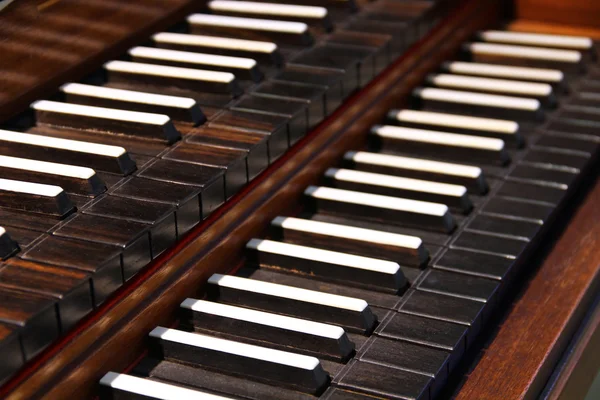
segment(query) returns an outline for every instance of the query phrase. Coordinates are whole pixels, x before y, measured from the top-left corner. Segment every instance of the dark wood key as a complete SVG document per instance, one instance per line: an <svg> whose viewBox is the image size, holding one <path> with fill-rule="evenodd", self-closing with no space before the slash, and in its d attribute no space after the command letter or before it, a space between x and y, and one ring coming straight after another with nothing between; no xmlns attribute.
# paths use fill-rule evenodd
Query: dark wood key
<svg viewBox="0 0 600 400"><path fill-rule="evenodd" d="M225 180L226 196L228 198L239 192L248 182L248 172L247 167L246 152L239 150L222 147L208 146L198 144L182 143L163 156L162 158L210 166L223 170Z"/></svg>
<svg viewBox="0 0 600 400"><path fill-rule="evenodd" d="M445 182L465 186L470 193L481 194L487 193L488 186L482 170L478 167L470 165L441 162L418 158L398 156L360 151L351 151L344 154L344 165L348 167L363 171L428 180L439 182Z"/></svg>
<svg viewBox="0 0 600 400"><path fill-rule="evenodd" d="M73 268L87 273L92 276L92 284L95 306L102 304L106 298L120 287L123 282L123 275L121 259L121 248L101 243L96 243L79 240L60 238L51 236L31 247L21 255L23 259L41 263L46 263L64 267Z"/></svg>
<svg viewBox="0 0 600 400"><path fill-rule="evenodd" d="M419 201L393 197L325 187L310 186L304 193L311 209L339 215L350 215L354 217L374 219L396 224L414 226L422 228L441 231L449 233L455 228L456 223L447 206L442 204Z"/></svg>
<svg viewBox="0 0 600 400"><path fill-rule="evenodd" d="M107 398L150 399L173 400L177 399L202 400L227 400L230 398L195 390L171 384L150 379L142 378L131 375L108 372L100 381L102 399Z"/></svg>
<svg viewBox="0 0 600 400"><path fill-rule="evenodd" d="M0 179L0 207L14 210L51 216L61 219L74 211L75 207L64 190L58 186L41 184L15 180L5 179Z"/></svg>
<svg viewBox="0 0 600 400"><path fill-rule="evenodd" d="M32 359L48 345L60 335L60 327L55 304L55 300L48 296L24 292L10 288L0 287L0 323L9 325L18 329L26 361Z"/></svg>
<svg viewBox="0 0 600 400"><path fill-rule="evenodd" d="M498 281L483 278L443 271L431 271L418 286L419 290L451 295L482 302L488 302L493 301L497 292L499 285Z"/></svg>
<svg viewBox="0 0 600 400"><path fill-rule="evenodd" d="M124 279L128 280L152 260L152 254L149 231L149 226L143 223L80 213L54 231L53 235L61 237L81 240L116 246L122 250L122 266Z"/></svg>
<svg viewBox="0 0 600 400"><path fill-rule="evenodd" d="M265 134L246 131L247 132L229 129L206 127L202 127L193 131L193 134L187 137L187 142L196 144L240 150L246 152L246 160L249 180L253 179L269 165L269 148L268 144L269 138Z"/></svg>
<svg viewBox="0 0 600 400"><path fill-rule="evenodd" d="M498 138L513 146L520 147L524 146L524 140L518 123L510 120L474 117L445 113L402 109L400 110L392 110L387 114L388 121L395 125L417 128L418 129L429 129L440 130L465 134L470 135Z"/></svg>
<svg viewBox="0 0 600 400"><path fill-rule="evenodd" d="M181 303L181 310L183 321L193 326L196 331L252 344L265 343L282 350L288 350L292 347L294 352L340 361L345 361L351 356L354 350L354 345L341 327L255 310L202 300L187 299Z"/></svg>
<svg viewBox="0 0 600 400"><path fill-rule="evenodd" d="M386 153L407 153L411 155L450 160L473 162L482 162L488 164L504 165L510 163L510 156L502 139L491 138L437 131L393 126L389 125L377 125L370 128L369 145L373 150Z"/></svg>
<svg viewBox="0 0 600 400"><path fill-rule="evenodd" d="M283 285L232 276L214 274L208 281L210 294L221 302L253 308L276 313L338 325L355 332L370 332L374 327L376 319L368 305L364 300Z"/></svg>
<svg viewBox="0 0 600 400"><path fill-rule="evenodd" d="M319 394L324 390L329 381L329 377L322 367L318 359L312 357L214 337L172 329L156 327L149 335L154 345L153 349L161 357L228 373L291 387L304 392Z"/></svg>
<svg viewBox="0 0 600 400"><path fill-rule="evenodd" d="M324 175L324 181L329 186L342 189L383 195L445 204L463 213L468 213L473 206L464 186L394 176L390 175L345 169L329 168Z"/></svg>
<svg viewBox="0 0 600 400"><path fill-rule="evenodd" d="M336 8L352 10L357 10L358 6L355 0L284 0L277 2L283 4L294 4L316 6L320 6L328 8ZM272 0L257 0L260 2L272 3Z"/></svg>
<svg viewBox="0 0 600 400"><path fill-rule="evenodd" d="M265 64L271 66L281 67L284 63L284 59L277 45L273 42L269 42L237 39L225 37L186 34L166 32L160 32L151 37L157 47L170 49L204 53L209 53L227 56L248 58L256 60L260 64Z"/></svg>
<svg viewBox="0 0 600 400"><path fill-rule="evenodd" d="M345 31L382 35L391 35L392 37L390 44L391 56L396 57L400 55L404 51L416 40L417 35L417 31L415 26L407 21L393 21L377 19L370 19L369 15L359 14L359 16L350 19L341 27Z"/></svg>
<svg viewBox="0 0 600 400"><path fill-rule="evenodd" d="M2 154L7 156L27 158L43 161L61 163L91 168L97 170L126 175L136 170L136 165L124 148L115 146L82 141L16 132L4 131L0 130L0 142L2 146Z"/></svg>
<svg viewBox="0 0 600 400"><path fill-rule="evenodd" d="M93 298L90 283L91 276L87 273L73 269L26 261L18 258L13 258L0 268L0 286L49 297L55 299L61 328L65 331L71 328L94 308Z"/></svg>
<svg viewBox="0 0 600 400"><path fill-rule="evenodd" d="M276 80L281 81L293 82L301 84L308 84L322 87L326 90L327 110L335 110L350 93L353 89L344 84L345 71L337 69L323 68L295 65L287 65L284 70L274 77Z"/></svg>
<svg viewBox="0 0 600 400"><path fill-rule="evenodd" d="M35 110L37 123L47 125L99 131L118 134L132 135L148 138L165 140L168 144L179 140L181 136L167 115L146 113L73 104L41 100L32 104L31 108Z"/></svg>
<svg viewBox="0 0 600 400"><path fill-rule="evenodd" d="M393 37L388 34L382 34L370 33L346 30L336 30L335 32L327 36L327 42L336 44L356 46L372 48L374 55L374 63L375 73L378 74L392 62L392 43Z"/></svg>
<svg viewBox="0 0 600 400"><path fill-rule="evenodd" d="M207 6L212 14L223 15L227 15L236 17L265 18L271 18L283 21L296 21L305 23L309 25L321 28L329 31L333 29L333 24L325 7L298 5L290 5L278 3L265 3L249 1L239 1L213 0L208 2Z"/></svg>
<svg viewBox="0 0 600 400"><path fill-rule="evenodd" d="M240 80L250 80L256 82L260 82L264 76L256 61L250 58L244 58L227 56L215 55L208 53L202 53L165 49L150 47L134 47L127 52L135 62L164 65L179 67L199 69L232 73Z"/></svg>
<svg viewBox="0 0 600 400"><path fill-rule="evenodd" d="M4 260L10 257L19 251L19 246L16 241L13 240L8 232L7 232L5 227L0 226L0 259Z"/></svg>
<svg viewBox="0 0 600 400"><path fill-rule="evenodd" d="M95 196L103 193L106 189L106 185L93 169L77 166L40 161L29 159L5 156L0 156L0 178L16 180L58 186L63 188L66 192L90 196Z"/></svg>
<svg viewBox="0 0 600 400"><path fill-rule="evenodd" d="M347 282L354 285L367 286L396 293L405 287L407 282L402 271L397 263L393 262L311 247L268 240L253 239L246 244L250 261L262 267L272 267L306 274L311 276L320 277Z"/></svg>
<svg viewBox="0 0 600 400"><path fill-rule="evenodd" d="M192 91L225 94L235 97L240 95L243 91L240 86L234 75L230 73L168 66L120 61L111 61L103 65L110 83L122 83L129 84L133 83L142 84L153 85L161 87L174 87Z"/></svg>
<svg viewBox="0 0 600 400"><path fill-rule="evenodd" d="M0 323L0 353L3 354L3 361L0 365L0 384L2 384L22 366L24 362L24 357L21 348L20 338L16 327L4 323Z"/></svg>
<svg viewBox="0 0 600 400"><path fill-rule="evenodd" d="M286 242L317 247L332 250L393 261L403 265L422 267L426 264L429 258L429 254L421 239L417 237L343 225L289 217L277 217L270 223L274 231L274 236Z"/></svg>
<svg viewBox="0 0 600 400"><path fill-rule="evenodd" d="M309 46L314 43L314 39L308 27L305 23L297 22L281 21L272 19L262 19L235 17L217 15L201 14L192 14L186 18L192 34L205 34L219 36L224 36L249 40L272 41L278 44L301 46Z"/></svg>
<svg viewBox="0 0 600 400"><path fill-rule="evenodd" d="M115 109L115 108L146 113L162 114L167 115L173 119L188 122L195 124L200 124L206 121L206 117L194 99L185 97L163 95L152 93L81 84L77 83L69 83L64 85L60 89L68 103L73 103Z"/></svg>

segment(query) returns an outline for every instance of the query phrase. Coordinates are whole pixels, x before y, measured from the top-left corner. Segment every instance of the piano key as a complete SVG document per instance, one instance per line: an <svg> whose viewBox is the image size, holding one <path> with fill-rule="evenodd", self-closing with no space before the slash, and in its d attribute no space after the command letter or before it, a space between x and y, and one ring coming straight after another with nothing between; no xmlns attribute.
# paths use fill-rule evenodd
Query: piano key
<svg viewBox="0 0 600 400"><path fill-rule="evenodd" d="M297 4L313 6L322 6L328 8L340 9L344 10L348 10L355 11L358 7L355 0L283 0L278 3L287 4ZM272 0L256 0L262 2L272 3Z"/></svg>
<svg viewBox="0 0 600 400"><path fill-rule="evenodd" d="M569 133L576 134L580 134L592 136L600 137L600 122L571 118L563 117L559 119L553 119L546 127L547 130Z"/></svg>
<svg viewBox="0 0 600 400"><path fill-rule="evenodd" d="M567 192L563 189L546 185L540 185L533 182L520 182L508 181L503 183L497 193L499 196L526 199L547 203L550 205L558 205L565 196Z"/></svg>
<svg viewBox="0 0 600 400"><path fill-rule="evenodd" d="M42 232L35 230L39 227L30 227L31 229L23 228L12 226L6 225L5 228L9 236L12 240L18 246L15 250L25 250L33 243L46 235ZM4 219L1 216L0 219Z"/></svg>
<svg viewBox="0 0 600 400"><path fill-rule="evenodd" d="M60 333L60 328L55 305L55 301L48 296L24 292L8 288L0 287L0 322L7 325L18 328L24 355L26 361L31 359L41 352L44 348L58 337Z"/></svg>
<svg viewBox="0 0 600 400"><path fill-rule="evenodd" d="M592 121L596 123L600 122L600 113L597 107L591 107L587 106L581 107L582 106L574 107L566 105L561 108L559 119L568 119L579 120Z"/></svg>
<svg viewBox="0 0 600 400"><path fill-rule="evenodd" d="M374 400L378 398L366 394L354 392L355 391L350 391L342 390L338 388L333 387L324 394L324 399L329 400Z"/></svg>
<svg viewBox="0 0 600 400"><path fill-rule="evenodd" d="M226 94L235 97L241 95L243 91L240 87L238 82L233 74L225 72L214 71L149 64L123 61L111 61L103 65L110 83L131 83L155 85L165 87L174 87L193 91L222 94Z"/></svg>
<svg viewBox="0 0 600 400"><path fill-rule="evenodd" d="M536 203L529 200L531 199L522 199L524 200L496 197L490 200L482 209L482 212L500 216L504 216L508 218L516 218L541 224L545 222L554 209L553 204L552 206L541 203Z"/></svg>
<svg viewBox="0 0 600 400"><path fill-rule="evenodd" d="M158 94L99 86L88 85L76 83L69 83L61 86L60 90L64 95L67 102L99 107L125 109L133 111L148 113L162 114L166 115L175 120L190 122L197 124L203 124L207 119L194 99L183 97L162 95Z"/></svg>
<svg viewBox="0 0 600 400"><path fill-rule="evenodd" d="M387 34L380 34L342 30L336 30L335 32L328 35L327 38L328 43L366 47L372 48L374 52L375 73L378 74L392 62L392 41L393 37Z"/></svg>
<svg viewBox="0 0 600 400"><path fill-rule="evenodd" d="M199 164L194 164L186 163L170 160L158 160L138 175L141 177L166 182L179 184L196 186L201 188L200 201L203 219L224 203L225 199L225 194L224 175L221 169Z"/></svg>
<svg viewBox="0 0 600 400"><path fill-rule="evenodd" d="M525 81L543 82L550 85L555 89L561 87L565 84L563 71L552 69L535 68L479 63L454 61L442 64L441 68L445 71L455 74L471 75Z"/></svg>
<svg viewBox="0 0 600 400"><path fill-rule="evenodd" d="M239 79L250 80L256 82L260 82L263 78L263 74L260 70L256 61L252 59L193 52L139 46L133 48L128 51L129 56L136 62L164 65L178 67L200 69L230 73L234 74Z"/></svg>
<svg viewBox="0 0 600 400"><path fill-rule="evenodd" d="M29 159L4 156L0 156L0 178L19 180L36 183L59 186L71 193L91 196L95 196L102 193L106 190L106 186L93 169L77 166L40 161Z"/></svg>
<svg viewBox="0 0 600 400"><path fill-rule="evenodd" d="M223 37L175 33L169 32L161 32L152 36L152 40L157 47L175 50L216 54L225 56L240 57L254 59L260 64L272 65L280 68L284 63L283 56L275 43L271 42L238 39Z"/></svg>
<svg viewBox="0 0 600 400"><path fill-rule="evenodd" d="M492 216L480 214L475 217L466 225L465 229L469 231L480 232L486 232L500 236L507 236L516 238L527 241L532 240L540 230L541 226L540 224L523 221L509 220ZM474 247L477 244L473 243ZM502 247L506 247L504 244Z"/></svg>
<svg viewBox="0 0 600 400"><path fill-rule="evenodd" d="M590 136L579 135L571 133L549 132L538 138L537 142L535 142L535 146L551 149L556 149L569 150L589 154L593 154L599 146L600 140L597 138Z"/></svg>
<svg viewBox="0 0 600 400"><path fill-rule="evenodd" d="M187 143L183 143L164 155L162 158L190 163L205 165L217 168L223 171L225 182L225 189L227 198L231 197L242 189L242 187L248 183L248 174L246 162L246 152L238 150L221 147L209 146Z"/></svg>
<svg viewBox="0 0 600 400"><path fill-rule="evenodd" d="M432 74L427 77L427 83L437 87L481 92L498 93L531 98L538 100L545 106L552 106L556 104L556 99L551 85L544 83L526 82L503 79L496 79L447 74Z"/></svg>
<svg viewBox="0 0 600 400"><path fill-rule="evenodd" d="M75 210L75 207L64 190L58 186L41 184L15 180L5 179L0 179L0 207L21 211L52 216L62 219Z"/></svg>
<svg viewBox="0 0 600 400"><path fill-rule="evenodd" d="M542 185L551 186L565 190L572 184L578 175L579 170L566 167L553 167L545 168L524 164L518 164L511 172L506 179L521 181L530 181Z"/></svg>
<svg viewBox="0 0 600 400"><path fill-rule="evenodd" d="M203 400L226 400L229 398L221 396L182 387L149 379L142 378L130 375L107 372L100 381L102 393L106 393L101 398L109 398L146 399L177 400L175 399Z"/></svg>
<svg viewBox="0 0 600 400"><path fill-rule="evenodd" d="M594 108L600 106L600 94L591 92L582 92L580 93L573 93L573 96L568 102L569 105L585 107L592 107ZM592 83L590 82L583 82L581 86L582 90L588 90Z"/></svg>
<svg viewBox="0 0 600 400"><path fill-rule="evenodd" d="M507 118L521 120L543 120L544 114L540 101L532 98L524 98L512 96L505 96L485 94L463 91L433 88L423 88L421 87L414 90L412 95L419 107L426 110L450 112L452 111L466 113L470 115L478 115L486 117L494 117Z"/></svg>
<svg viewBox="0 0 600 400"><path fill-rule="evenodd" d="M228 129L223 129L207 127L194 130L193 135L187 136L187 142L189 143L240 150L246 152L246 160L249 180L253 179L269 165L268 137L262 134L251 132L245 132Z"/></svg>
<svg viewBox="0 0 600 400"><path fill-rule="evenodd" d="M368 305L364 300L283 285L232 276L213 274L208 281L210 294L225 303L259 309L265 311L342 326L350 331L368 333L373 329L376 323L376 319Z"/></svg>
<svg viewBox="0 0 600 400"><path fill-rule="evenodd" d="M141 223L80 213L54 231L53 235L58 237L75 239L115 246L122 249L122 258L123 278L127 281L152 260L152 252L148 225Z"/></svg>
<svg viewBox="0 0 600 400"><path fill-rule="evenodd" d="M350 283L356 285L364 285L396 293L405 287L407 282L399 265L394 262L382 260L316 248L268 240L252 239L246 245L246 249L249 253L248 258L251 262L263 267L270 267L287 270L291 272L300 272L310 276L321 277Z"/></svg>
<svg viewBox="0 0 600 400"><path fill-rule="evenodd" d="M32 104L31 108L36 111L36 120L38 124L42 124L80 129L102 131L110 133L123 134L165 140L168 144L179 140L181 136L167 115L146 113L81 105L41 100Z"/></svg>
<svg viewBox="0 0 600 400"><path fill-rule="evenodd" d="M550 49L541 47L537 47L510 45L487 43L468 43L463 45L463 50L469 54L474 62L506 64L538 68L545 68L558 69L566 73L579 73L583 71L582 55L579 51Z"/></svg>
<svg viewBox="0 0 600 400"><path fill-rule="evenodd" d="M540 149L530 149L523 158L522 161L548 168L557 167L565 167L565 171L569 168L578 171L584 169L590 159L590 155L585 153L576 153L565 151L561 149L553 151L554 150Z"/></svg>
<svg viewBox="0 0 600 400"><path fill-rule="evenodd" d="M442 204L412 200L339 189L324 187L310 186L303 192L312 209L329 213L351 215L352 217L369 218L387 221L385 222L419 227L425 229L431 229L449 233L455 228L456 223L447 206Z"/></svg>
<svg viewBox="0 0 600 400"><path fill-rule="evenodd" d="M437 269L455 272L470 274L490 279L501 280L505 279L510 274L515 261L514 257L509 257L482 253L458 249L447 249L441 258L434 262L433 268Z"/></svg>
<svg viewBox="0 0 600 400"><path fill-rule="evenodd" d="M509 120L465 116L446 113L403 109L399 110L391 110L387 116L388 120L398 125L423 129L433 128L434 129L448 129L453 132L502 139L508 144L515 145L519 147L523 147L524 141L517 122Z"/></svg>
<svg viewBox="0 0 600 400"><path fill-rule="evenodd" d="M273 98L258 96L244 96L231 107L235 111L244 111L259 114L271 115L287 119L289 146L295 143L306 134L309 128L308 123L310 117L308 114L308 108L305 102L296 100L289 98Z"/></svg>
<svg viewBox="0 0 600 400"><path fill-rule="evenodd" d="M499 285L497 281L472 276L437 270L433 270L419 283L418 289L422 291L426 291L454 296L481 302L488 302L493 301L497 292Z"/></svg>
<svg viewBox="0 0 600 400"><path fill-rule="evenodd" d="M115 218L146 224L150 230L153 257L156 257L160 254L175 242L177 238L175 207L171 204L161 203L114 196L107 196L82 211L86 214Z"/></svg>
<svg viewBox="0 0 600 400"><path fill-rule="evenodd" d="M465 186L470 193L483 194L487 193L488 186L481 168L474 166L462 164L448 163L424 159L391 155L359 151L349 151L344 156L344 165L362 171L392 175L405 176L413 178L443 182Z"/></svg>
<svg viewBox="0 0 600 400"><path fill-rule="evenodd" d="M326 249L393 261L403 265L422 267L426 264L429 258L429 254L421 239L417 237L354 227L350 226L289 217L278 217L271 221L271 226L275 231L274 236L288 242L296 244L320 247Z"/></svg>
<svg viewBox="0 0 600 400"><path fill-rule="evenodd" d="M246 18L203 14L192 14L186 18L192 34L205 34L219 36L227 36L249 40L272 41L279 44L302 46L309 46L313 44L314 39L307 25L301 22L294 22L265 19Z"/></svg>
<svg viewBox="0 0 600 400"><path fill-rule="evenodd" d="M22 259L47 264L76 269L92 275L92 289L95 306L101 305L107 297L116 291L123 283L123 276L121 256L121 251L118 247L105 244L50 236L30 248L20 256Z"/></svg>
<svg viewBox="0 0 600 400"><path fill-rule="evenodd" d="M177 208L176 212L178 237L182 236L190 230L202 220L202 216L200 200L201 188L193 185L185 185L154 180L138 177L136 177L126 182L114 190L112 194L117 196L169 204Z"/></svg>
<svg viewBox="0 0 600 400"><path fill-rule="evenodd" d="M21 348L20 338L16 328L7 324L0 323L0 353L3 354L3 362L0 366L0 384L4 383L24 364L24 357Z"/></svg>
<svg viewBox="0 0 600 400"><path fill-rule="evenodd" d="M464 213L468 213L473 206L468 196L466 187L458 185L448 184L414 179L347 169L330 168L324 173L325 181L328 185L336 188L410 199L444 204L448 206L459 210Z"/></svg>
<svg viewBox="0 0 600 400"><path fill-rule="evenodd" d="M56 138L46 136L0 130L0 143L2 143L2 154L15 157L27 157L41 161L64 163L125 175L130 173L136 169L135 163L124 148L120 147L66 139Z"/></svg>
<svg viewBox="0 0 600 400"><path fill-rule="evenodd" d="M72 328L85 316L93 310L94 306L89 274L72 269L30 262L15 258L7 262L4 266L0 266L0 286L55 299L60 326L63 332Z"/></svg>
<svg viewBox="0 0 600 400"><path fill-rule="evenodd" d="M37 214L2 208L0 206L0 219L4 225L23 229L27 229L35 232L44 233L50 233L61 221L52 216Z"/></svg>
<svg viewBox="0 0 600 400"><path fill-rule="evenodd" d="M478 39L486 42L534 46L555 48L576 50L584 52L593 49L593 42L590 38L579 36L546 34L523 32L504 31L494 30L485 30L477 33Z"/></svg>
<svg viewBox="0 0 600 400"><path fill-rule="evenodd" d="M485 253L517 258L523 251L527 245L528 239L519 238L502 237L501 232L493 232L488 234L483 232L476 232L464 231L459 234L452 243L451 248L466 249Z"/></svg>
<svg viewBox="0 0 600 400"><path fill-rule="evenodd" d="M284 70L275 76L275 80L282 81L296 82L296 83L320 86L326 89L327 110L331 111L339 107L343 100L354 89L349 87L345 87L344 82L345 71L337 69L323 68L295 65L287 65Z"/></svg>
<svg viewBox="0 0 600 400"><path fill-rule="evenodd" d="M225 15L241 17L265 17L285 21L296 21L305 23L311 26L319 27L328 31L333 29L333 25L328 13L327 8L314 6L293 5L273 3L267 3L247 1L237 1L213 0L208 2L207 6L212 14Z"/></svg>
<svg viewBox="0 0 600 400"><path fill-rule="evenodd" d="M268 144L269 162L271 163L277 160L289 147L288 132L288 119L282 116L235 110L229 110L222 113L209 123L209 127L234 131L253 134L260 134L264 136L268 139Z"/></svg>
<svg viewBox="0 0 600 400"><path fill-rule="evenodd" d="M368 19L368 15L359 14L358 17L350 19L343 25L342 30L349 31L381 35L391 35L392 39L390 44L391 54L392 57L397 57L411 45L416 39L418 35L416 28L406 21L385 21L374 19Z"/></svg>
<svg viewBox="0 0 600 400"><path fill-rule="evenodd" d="M336 326L239 307L188 298L181 303L181 308L183 319L194 326L197 332L203 333L207 332L217 336L238 340L250 343L265 342L275 346L279 349L293 348L294 352L322 357L343 362L351 356L354 350L354 346L342 328Z"/></svg>
<svg viewBox="0 0 600 400"><path fill-rule="evenodd" d="M510 162L510 157L503 140L499 139L468 135L384 125L385 126L376 125L371 128L369 137L370 145L375 151L392 152L405 152L411 155L441 158L453 160L472 162L484 162L488 164L497 164L504 165Z"/></svg>
<svg viewBox="0 0 600 400"><path fill-rule="evenodd" d="M328 384L329 377L322 367L318 359L312 357L214 337L171 329L157 327L148 334L158 348L157 351L162 357L196 365L258 380L289 386L304 392L319 394Z"/></svg>
<svg viewBox="0 0 600 400"><path fill-rule="evenodd" d="M429 392L432 381L432 378L426 375L400 370L387 366L359 361L353 361L349 365L344 374L335 378L334 383L338 387L361 393L369 393L380 398L383 396L390 399L401 400L411 399L412 400L425 400L429 399Z"/></svg>
<svg viewBox="0 0 600 400"><path fill-rule="evenodd" d="M11 237L4 227L0 226L0 260L4 260L10 257L14 254L19 251L19 245Z"/></svg>
<svg viewBox="0 0 600 400"><path fill-rule="evenodd" d="M399 371L406 371L419 373L433 378L430 389L431 395L436 396L445 384L449 374L449 364L450 354L446 351L427 347L401 341L390 340L386 338L377 337L371 341L370 345L359 357L360 361L391 367Z"/></svg>

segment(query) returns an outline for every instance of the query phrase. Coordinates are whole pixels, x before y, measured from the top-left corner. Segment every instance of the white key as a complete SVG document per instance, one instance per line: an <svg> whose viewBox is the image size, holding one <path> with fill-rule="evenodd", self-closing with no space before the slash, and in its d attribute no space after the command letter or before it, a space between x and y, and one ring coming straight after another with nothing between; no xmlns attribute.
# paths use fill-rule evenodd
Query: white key
<svg viewBox="0 0 600 400"><path fill-rule="evenodd" d="M130 90L117 89L108 87L90 85L75 83L69 83L62 86L60 89L65 95L67 102L113 108L119 108L134 111L164 114L174 119L192 122L198 124L203 123L206 119L200 108L194 99L186 97L171 96Z"/></svg>
<svg viewBox="0 0 600 400"><path fill-rule="evenodd" d="M223 37L163 32L152 35L152 39L158 47L176 50L205 52L229 56L242 57L254 59L260 63L273 64L279 66L283 64L283 59L276 44L271 42L238 39Z"/></svg>
<svg viewBox="0 0 600 400"><path fill-rule="evenodd" d="M413 91L413 96L419 100L419 103L423 108L442 111L454 111L462 113L477 113L486 116L498 116L519 119L541 119L543 116L543 110L540 101L530 98L495 95L464 91L433 88L418 88Z"/></svg>
<svg viewBox="0 0 600 400"><path fill-rule="evenodd" d="M208 2L208 7L214 14L223 14L235 16L267 17L282 20L300 21L313 25L322 25L328 29L332 28L331 22L328 17L327 8L323 7L269 3L242 1L215 0Z"/></svg>
<svg viewBox="0 0 600 400"><path fill-rule="evenodd" d="M253 59L247 58L225 56L202 53L139 46L129 50L128 53L134 61L144 63L167 65L186 68L194 68L231 73L240 79L248 79L258 82L263 78L263 73L259 70L257 62Z"/></svg>
<svg viewBox="0 0 600 400"><path fill-rule="evenodd" d="M103 65L107 72L109 81L110 82L129 84L137 84L142 86L151 85L170 87L174 86L182 89L203 92L229 94L233 96L238 96L243 92L233 74L225 72L212 71L188 68L184 68L151 64L122 61L111 61Z"/></svg>
<svg viewBox="0 0 600 400"><path fill-rule="evenodd" d="M559 48L583 51L591 50L593 44L592 39L586 37L578 36L557 35L506 31L488 30L477 33L478 38L483 41L509 44Z"/></svg>
<svg viewBox="0 0 600 400"><path fill-rule="evenodd" d="M57 186L0 178L0 207L21 211L48 215L62 218L74 210L74 206L67 195L61 187Z"/></svg>
<svg viewBox="0 0 600 400"><path fill-rule="evenodd" d="M73 165L84 166L99 170L126 175L136 169L135 164L124 148L120 147L44 136L10 131L0 130L0 152L23 158L28 157L42 161L55 162L68 162Z"/></svg>
<svg viewBox="0 0 600 400"><path fill-rule="evenodd" d="M350 356L354 349L343 328L337 326L250 309L213 302L188 298L181 303L181 307L185 313L191 317L187 320L200 332L214 332L219 336L223 334L235 337L243 337L239 340L252 342L257 340L274 344L279 348L284 347L293 347L299 352L323 356L337 360L345 360Z"/></svg>
<svg viewBox="0 0 600 400"><path fill-rule="evenodd" d="M328 382L328 375L323 369L318 359L314 357L219 338L210 336L161 327L157 327L148 334L161 348L161 355L168 359L176 359L180 361L251 378L258 379L293 387L311 393L318 393Z"/></svg>
<svg viewBox="0 0 600 400"><path fill-rule="evenodd" d="M450 233L455 227L456 223L447 206L443 204L419 201L347 190L324 187L310 186L305 190L304 194L317 210L337 214L349 215L355 217L370 218L397 224L414 226L427 229L439 230Z"/></svg>
<svg viewBox="0 0 600 400"><path fill-rule="evenodd" d="M397 292L406 286L407 282L398 264L394 262L311 247L268 240L253 239L247 243L246 248L250 253L250 259L262 266L269 266L303 272L310 275L350 282L354 284L373 286Z"/></svg>
<svg viewBox="0 0 600 400"><path fill-rule="evenodd" d="M500 65L480 63L462 62L455 61L442 64L442 69L449 72L456 74L474 75L481 76L529 81L545 82L551 85L558 85L564 83L564 74L560 70Z"/></svg>
<svg viewBox="0 0 600 400"><path fill-rule="evenodd" d="M41 100L32 103L31 108L36 111L36 119L38 123L68 127L77 129L94 130L166 140L169 144L182 138L168 116L163 114L145 113L108 108Z"/></svg>
<svg viewBox="0 0 600 400"><path fill-rule="evenodd" d="M226 275L213 274L208 280L209 288L209 293L218 294L218 301L223 302L306 319L343 326L347 329L360 332L370 332L374 327L376 319L365 300L336 295L250 279Z"/></svg>
<svg viewBox="0 0 600 400"><path fill-rule="evenodd" d="M326 182L337 188L391 196L445 204L450 207L457 208L464 212L470 211L473 206L467 194L467 189L463 186L388 175L347 169L330 168L325 173Z"/></svg>
<svg viewBox="0 0 600 400"><path fill-rule="evenodd" d="M488 187L481 168L470 165L433 161L425 159L359 151L360 152L351 151L344 154L344 163L355 169L385 174L404 176L441 182L451 183L465 186L470 192L483 194L487 192Z"/></svg>
<svg viewBox="0 0 600 400"><path fill-rule="evenodd" d="M21 180L38 183L60 186L65 190L72 193L87 195L98 195L106 190L106 186L96 174L94 170L89 168L49 162L0 155L0 178Z"/></svg>
<svg viewBox="0 0 600 400"><path fill-rule="evenodd" d="M168 400L227 400L231 398L190 389L162 382L130 375L109 372L100 380L100 384L107 391L116 392L128 397L131 396L147 399Z"/></svg>
<svg viewBox="0 0 600 400"><path fill-rule="evenodd" d="M4 227L0 227L0 260L4 260L11 256L19 251L19 247L17 243L11 238L9 234Z"/></svg>
<svg viewBox="0 0 600 400"><path fill-rule="evenodd" d="M429 253L425 247L422 240L418 237L350 226L290 217L277 217L271 221L271 225L277 233L276 237L281 237L287 242L311 246L317 246L331 250L349 252L353 254L389 260L413 266L422 266L429 260Z"/></svg>
<svg viewBox="0 0 600 400"><path fill-rule="evenodd" d="M277 43L306 46L313 44L314 40L310 32L307 24L300 22L283 21L271 19L262 19L235 17L217 15L199 14L192 14L186 19L190 26L191 33L196 34L200 34L209 33L221 36L232 36L236 38L270 41Z"/></svg>
<svg viewBox="0 0 600 400"><path fill-rule="evenodd" d="M509 120L475 117L437 112L402 109L403 110L391 110L388 114L388 118L395 123L406 126L420 128L448 129L454 132L470 134L502 139L509 143L514 143L520 146L525 142L521 135L518 122ZM476 143L484 143L487 147L490 142L485 141Z"/></svg>

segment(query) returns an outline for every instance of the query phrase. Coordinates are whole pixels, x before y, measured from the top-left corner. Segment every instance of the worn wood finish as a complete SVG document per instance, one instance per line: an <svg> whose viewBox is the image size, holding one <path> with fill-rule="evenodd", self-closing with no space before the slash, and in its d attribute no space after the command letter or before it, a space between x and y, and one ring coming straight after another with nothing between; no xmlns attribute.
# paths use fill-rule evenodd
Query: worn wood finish
<svg viewBox="0 0 600 400"><path fill-rule="evenodd" d="M577 326L592 296L597 293L600 282L600 226L597 222L600 218L600 183L597 182L583 204L577 211L572 220L545 260L500 327L493 341L456 396L457 400L479 398L492 399L532 399L539 394L567 343Z"/></svg>
<svg viewBox="0 0 600 400"><path fill-rule="evenodd" d="M194 294L214 270L226 271L238 264L248 237L259 235L273 217L289 208L301 198L302 189L315 181L327 166L337 161L348 148L363 145L365 133L370 125L382 119L384 111L396 105L425 75L431 71L461 43L471 32L497 16L496 2L482 3L470 0L454 15L415 48L347 104L287 156L285 162L278 162L254 184L227 204L220 214L213 216L167 254L139 274L112 300L81 324L80 329L49 350L37 365L24 372L0 393L8 398L33 397L43 392L48 398L70 398L77 390L77 396L87 396L93 392L97 380L109 369L122 369L137 357L143 346L142 338L156 325L167 322L182 298ZM117 361L113 355L118 353L122 355ZM49 389L49 382L58 383ZM472 18L477 11L485 12ZM101 323L95 323L101 315Z"/></svg>

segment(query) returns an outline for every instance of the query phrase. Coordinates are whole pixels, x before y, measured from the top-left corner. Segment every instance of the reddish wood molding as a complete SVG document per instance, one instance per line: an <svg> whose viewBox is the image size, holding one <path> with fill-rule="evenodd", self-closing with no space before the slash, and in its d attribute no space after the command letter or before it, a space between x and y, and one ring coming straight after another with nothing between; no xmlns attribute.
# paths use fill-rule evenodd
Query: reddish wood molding
<svg viewBox="0 0 600 400"><path fill-rule="evenodd" d="M534 21L548 22L567 25L584 26L593 28L597 28L600 20L600 3L596 0L516 0L515 5L516 17L520 19L526 19Z"/></svg>

